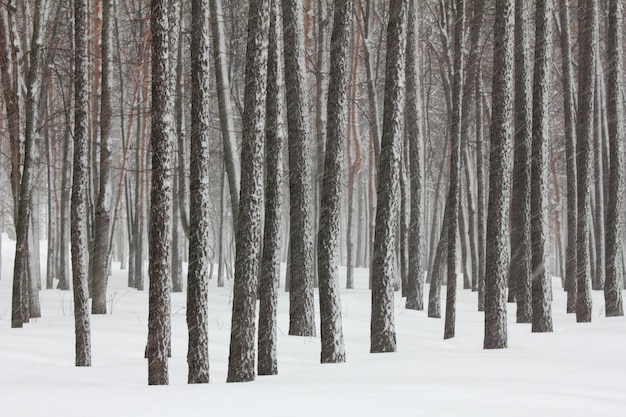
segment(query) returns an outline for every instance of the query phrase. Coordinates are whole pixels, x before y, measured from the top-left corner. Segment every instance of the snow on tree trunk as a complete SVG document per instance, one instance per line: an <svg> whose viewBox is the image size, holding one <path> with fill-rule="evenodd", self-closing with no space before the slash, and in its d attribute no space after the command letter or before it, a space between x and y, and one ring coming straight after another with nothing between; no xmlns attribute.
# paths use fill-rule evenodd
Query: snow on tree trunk
<svg viewBox="0 0 626 417"><path fill-rule="evenodd" d="M168 356L170 349L170 274L169 259L171 247L172 181L172 162L173 140L172 136L173 110L173 99L168 93L168 27L167 0L151 0L151 52L152 56L151 111L151 121L150 152L152 159L152 172L150 196L149 245L149 305L147 353L148 363L148 385L167 385L169 381L168 368Z"/></svg>
<svg viewBox="0 0 626 417"><path fill-rule="evenodd" d="M408 5L404 0L392 0L390 4L387 40L386 75L380 167L378 174L377 207L373 256L371 264L372 304L371 314L370 353L391 352L396 351L396 339L394 321L394 297L395 261L397 213L403 120L405 75L406 32Z"/></svg>
<svg viewBox="0 0 626 417"><path fill-rule="evenodd" d="M210 261L209 257L210 233L210 203L209 150L210 144L209 93L208 9L208 0L201 0L192 2L191 19L191 131L190 174L189 190L190 194L189 260L186 316L188 329L188 350L187 355L188 369L188 383L209 383L208 311L208 292Z"/></svg>
<svg viewBox="0 0 626 417"><path fill-rule="evenodd" d="M609 0L609 7L607 53L608 60L607 71L607 107L609 130L610 163L608 210L607 215L606 238L606 279L604 289L606 317L623 316L622 280L620 278L619 254L623 243L620 239L622 235L623 214L624 172L624 123L623 108L624 104L623 95L623 55L621 38L623 27L623 6L621 0Z"/></svg>
<svg viewBox="0 0 626 417"><path fill-rule="evenodd" d="M258 360L257 370L259 375L274 375L278 373L277 354L277 326L278 292L280 272L281 228L283 188L283 149L285 138L283 122L283 99L281 87L283 83L280 67L280 17L278 0L271 0L271 10L268 55L267 91L266 104L266 128L265 155L266 159L265 218L259 289L259 299Z"/></svg>
<svg viewBox="0 0 626 417"><path fill-rule="evenodd" d="M514 154L511 205L515 208L511 213L511 253L509 271L509 301L517 301L517 323L530 323L532 318L531 271L531 238L530 234L531 212L531 184L532 112L532 76L530 59L531 55L530 44L531 4L526 0L515 0L515 70L514 77L515 91L514 114Z"/></svg>
<svg viewBox="0 0 626 417"><path fill-rule="evenodd" d="M322 180L319 234L318 239L318 265L321 337L321 363L345 362L345 349L343 336L339 287L339 249L341 197L347 121L347 103L348 69L352 1L348 0L336 0L331 41L330 60L330 77L329 84L325 162Z"/></svg>
<svg viewBox="0 0 626 417"><path fill-rule="evenodd" d="M575 313L577 294L577 226L578 218L577 195L576 142L573 77L570 36L570 31L565 29L570 27L569 6L569 0L560 0L559 5L560 11L559 15L561 24L560 39L562 71L563 97L566 157L567 189L567 244L566 253L565 288L567 292L567 313Z"/></svg>
<svg viewBox="0 0 626 417"><path fill-rule="evenodd" d="M265 99L267 80L267 67L269 24L269 0L250 2L246 59L242 148L241 162L242 166L241 189L236 237L236 251L230 349L227 382L247 382L255 379L255 349L257 285L259 257L261 246L263 195L263 155L265 120Z"/></svg>
<svg viewBox="0 0 626 417"><path fill-rule="evenodd" d="M289 335L312 336L316 334L314 315L314 297L313 293L314 281L313 261L314 251L312 231L313 213L312 203L311 152L311 135L308 124L308 96L307 92L302 1L297 0L282 0L283 22L284 56L288 133L290 208L290 316Z"/></svg>
<svg viewBox="0 0 626 417"><path fill-rule="evenodd" d="M409 268L407 280L406 302L405 309L424 310L424 286L422 268L423 254L422 237L424 225L422 221L423 215L423 153L422 110L420 69L418 3L416 0L410 0L409 4L407 32L406 71L406 84L405 139L409 143L410 185L410 212L409 235Z"/></svg>
<svg viewBox="0 0 626 417"><path fill-rule="evenodd" d="M74 147L71 204L71 254L74 302L74 311L76 346L76 352L75 362L76 366L91 366L90 318L88 308L88 263L87 198L89 184L88 167L88 152L89 142L87 126L88 98L87 61L87 7L86 0L76 0L74 4L75 31L74 94L75 103L74 116Z"/></svg>
<svg viewBox="0 0 626 417"><path fill-rule="evenodd" d="M444 339L452 338L455 334L456 298L457 279L456 274L457 254L456 243L459 232L459 216L463 216L460 206L460 176L461 160L460 156L461 148L462 87L463 81L463 32L465 24L465 14L463 0L458 0L455 4L454 17L455 21L454 34L454 70L452 86L451 142L450 173L448 195L449 206L448 217L444 220L448 223L447 232L447 275L446 298L446 310L444 334Z"/></svg>
<svg viewBox="0 0 626 417"><path fill-rule="evenodd" d="M578 210L577 243L577 291L576 314L577 322L591 322L592 305L591 294L590 232L591 200L591 167L593 132L594 96L594 88L597 35L597 4L595 0L588 0L578 5L579 39L578 107L577 118L577 202Z"/></svg>
<svg viewBox="0 0 626 417"><path fill-rule="evenodd" d="M551 277L548 270L547 250L548 220L548 158L550 134L550 103L552 36L552 15L553 9L552 0L537 0L533 91L531 185L531 204L530 221L532 256L532 332L549 332L553 331L551 304Z"/></svg>
<svg viewBox="0 0 626 417"><path fill-rule="evenodd" d="M513 42L514 21L512 0L496 0L495 6L496 10L494 34L494 69L492 93L493 106L492 110L488 208L487 219L485 274L485 324L484 349L507 348L507 321L506 286L508 267L509 198L511 186L510 182L512 138L513 134L512 118L513 94L513 63L514 59Z"/></svg>
<svg viewBox="0 0 626 417"><path fill-rule="evenodd" d="M103 0L102 8L101 57L102 62L101 79L100 142L100 162L99 189L95 211L94 228L95 235L94 250L91 260L94 264L92 268L93 276L92 314L106 314L106 295L109 267L109 246L111 227L112 184L111 180L112 158L112 114L110 77L111 73L111 38L110 34L111 24L111 0Z"/></svg>

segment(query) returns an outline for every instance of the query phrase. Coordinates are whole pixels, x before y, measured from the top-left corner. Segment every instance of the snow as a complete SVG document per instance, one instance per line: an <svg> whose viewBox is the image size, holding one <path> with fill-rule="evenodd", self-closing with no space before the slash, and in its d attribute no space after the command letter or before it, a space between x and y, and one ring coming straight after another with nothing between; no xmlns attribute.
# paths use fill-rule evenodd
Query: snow
<svg viewBox="0 0 626 417"><path fill-rule="evenodd" d="M558 280L554 280L554 333L532 335L529 324L515 324L515 304L509 304L509 349L482 350L483 314L476 311L476 294L463 289L458 295L456 338L443 341L443 319L427 319L425 311L408 311L396 292L395 311L398 353L369 354L370 293L367 289L367 270L356 270L355 290L342 290L342 308L347 364L319 365L320 338L288 336L288 294L279 291L278 344L279 376L258 377L251 383L226 384L231 303L230 287L217 288L215 278L210 282L210 335L211 385L187 385L185 293L172 294L173 339L169 386L148 386L144 350L147 334L147 293L126 288L126 274L115 264L107 295L109 315L92 317L92 368L74 368L74 342L71 292L54 290L41 291L42 317L20 329L10 329L10 301L14 243L4 238L2 272L0 283L0 417L9 416L190 416L222 415L229 416L479 416L483 417L524 416L626 416L626 318L604 318L602 293L594 291L593 323L576 324L574 315L564 314L566 298ZM345 288L345 269L341 285Z"/></svg>

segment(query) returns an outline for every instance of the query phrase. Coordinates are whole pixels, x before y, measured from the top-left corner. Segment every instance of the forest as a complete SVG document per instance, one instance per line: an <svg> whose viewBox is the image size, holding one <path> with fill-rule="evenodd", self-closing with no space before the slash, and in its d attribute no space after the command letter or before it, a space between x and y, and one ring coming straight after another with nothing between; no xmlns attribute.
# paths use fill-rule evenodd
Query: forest
<svg viewBox="0 0 626 417"><path fill-rule="evenodd" d="M0 5L0 156L1 230L13 253L2 257L2 280L11 328L29 327L43 316L41 297L71 298L75 367L90 367L99 315L112 316L122 290L108 282L123 276L124 291L145 293L147 339L135 353L148 360L148 385L168 385L176 335L172 320L185 315L187 384L210 383L209 328L215 319L209 293L218 290L229 302L226 382L245 382L277 373L282 334L317 340L319 363L349 362L344 336L346 305L363 283L369 307L368 353L401 351L396 325L400 311L421 311L443 324L437 338L454 339L470 304L480 314L480 347L486 350L508 348L511 323L527 323L531 333L555 333L555 317L571 317L578 324L597 320L599 302L602 317L624 317L623 291L626 274L624 219L624 9L622 0L279 0L1 0ZM605 324L609 331L623 331L624 320Z"/></svg>

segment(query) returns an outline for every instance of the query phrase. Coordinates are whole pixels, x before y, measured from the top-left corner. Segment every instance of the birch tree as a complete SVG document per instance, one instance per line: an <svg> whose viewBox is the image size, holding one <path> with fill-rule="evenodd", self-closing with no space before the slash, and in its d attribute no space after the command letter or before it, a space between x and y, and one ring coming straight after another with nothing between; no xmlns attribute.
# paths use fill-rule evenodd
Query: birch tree
<svg viewBox="0 0 626 417"><path fill-rule="evenodd" d="M548 228L547 224L548 190L548 155L550 132L549 118L552 38L552 13L553 5L552 0L538 0L536 12L535 51L533 91L531 184L531 201L530 224L532 255L532 332L549 332L553 331L551 304L551 277L547 269L547 250L546 245Z"/></svg>
<svg viewBox="0 0 626 417"><path fill-rule="evenodd" d="M149 248L149 304L147 353L148 365L148 385L165 385L169 384L168 355L170 351L170 277L169 255L171 247L172 173L173 140L172 136L173 110L173 101L168 89L168 23L167 0L152 0L150 21L151 35L151 65L152 71L151 94L151 132L150 136L152 171L150 195Z"/></svg>
<svg viewBox="0 0 626 417"><path fill-rule="evenodd" d="M514 115L514 154L511 205L516 208L511 212L511 254L509 270L509 301L515 300L517 304L517 323L530 323L532 318L531 287L531 238L530 233L531 211L530 202L532 130L532 103L533 97L530 59L531 55L530 44L531 2L523 0L515 0L514 80L515 87Z"/></svg>
<svg viewBox="0 0 626 417"><path fill-rule="evenodd" d="M352 4L351 0L336 0L331 40L330 61L330 76L327 109L327 124L325 162L322 183L317 262L318 266L321 331L321 363L345 362L345 349L343 337L339 288L339 248L341 195L347 124L347 104L348 70Z"/></svg>
<svg viewBox="0 0 626 417"><path fill-rule="evenodd" d="M623 52L622 48L623 22L623 5L621 0L609 0L609 7L607 50L607 54L609 61L607 67L607 112L609 127L610 164L609 191L606 234L606 278L604 290L606 317L624 316L623 308L622 283L620 273L619 254L623 244L620 239L622 235L623 212L624 174L624 127L623 110L624 104L623 95Z"/></svg>
<svg viewBox="0 0 626 417"><path fill-rule="evenodd" d="M290 237L289 241L290 271L290 316L289 335L315 336L314 305L313 289L314 285L313 245L312 226L313 219L311 154L312 140L307 120L308 116L308 98L306 82L306 74L303 17L303 6L300 0L282 0L283 22L284 56L288 134L290 213Z"/></svg>
<svg viewBox="0 0 626 417"><path fill-rule="evenodd" d="M259 326L257 370L259 375L274 375L278 373L277 352L277 325L278 291L280 275L281 226L283 187L283 150L285 138L283 119L282 73L279 68L281 60L279 47L280 33L280 17L278 0L271 0L270 27L269 35L266 110L265 143L265 219L263 239L263 249L259 288Z"/></svg>
<svg viewBox="0 0 626 417"><path fill-rule="evenodd" d="M404 100L405 73L406 33L408 1L400 0L391 0L387 33L386 72L380 166L378 173L377 206L374 243L372 260L370 269L372 288L372 303L370 329L370 353L391 352L396 351L396 338L394 320L395 245L397 220L397 210L399 190L399 179L403 125L402 121Z"/></svg>
<svg viewBox="0 0 626 417"><path fill-rule="evenodd" d="M405 137L409 144L410 186L409 258L409 268L407 282L406 302L405 309L423 310L424 284L422 267L423 257L422 248L423 220L423 144L421 85L420 62L418 4L417 0L410 0L408 14L406 64L406 88Z"/></svg>
<svg viewBox="0 0 626 417"><path fill-rule="evenodd" d="M90 320L88 308L88 259L87 208L87 196L89 184L88 169L88 150L89 142L87 126L88 119L87 44L87 0L75 0L74 5L74 133L74 147L71 204L71 253L75 332L76 344L75 366L91 366L91 343Z"/></svg>
<svg viewBox="0 0 626 417"><path fill-rule="evenodd" d="M565 288L567 292L567 313L575 313L577 293L577 261L576 256L578 211L577 204L576 133L575 99L574 95L570 32L566 29L570 27L569 0L559 0L559 17L561 29L560 34L561 64L563 95L564 124L566 160L567 194L567 242L565 266Z"/></svg>
<svg viewBox="0 0 626 417"><path fill-rule="evenodd" d="M578 4L579 38L578 106L576 127L577 133L577 205L578 209L577 232L577 291L576 314L577 322L591 322L591 288L590 235L591 195L591 167L593 132L595 66L597 42L597 4L595 0L588 0Z"/></svg>
<svg viewBox="0 0 626 417"><path fill-rule="evenodd" d="M210 143L209 94L208 27L208 0L201 0L192 2L191 17L191 93L191 139L189 192L190 196L189 259L186 314L188 330L188 345L187 360L189 369L188 376L188 383L209 383L208 312L208 291L210 264L209 254L210 220L209 206L210 200L209 155Z"/></svg>
<svg viewBox="0 0 626 417"><path fill-rule="evenodd" d="M491 146L489 172L489 188L486 241L485 280L485 326L484 349L507 348L506 275L508 271L508 238L510 181L512 137L513 75L513 64L514 60L513 41L514 21L512 0L496 0L495 7L494 50L494 68L492 96Z"/></svg>
<svg viewBox="0 0 626 417"><path fill-rule="evenodd" d="M255 370L256 299L259 257L261 246L263 190L263 157L265 109L265 99L267 80L267 63L270 7L268 0L250 2L248 21L248 33L246 57L242 149L242 166L241 189L236 237L236 252L230 347L227 382L246 382L255 379Z"/></svg>
<svg viewBox="0 0 626 417"><path fill-rule="evenodd" d="M100 163L99 188L95 212L94 227L94 251L91 259L94 264L92 268L93 276L92 314L106 314L106 293L110 261L109 254L109 245L111 230L112 185L111 181L112 159L112 122L111 83L111 28L112 0L103 0L102 7L101 52L101 95L100 118Z"/></svg>

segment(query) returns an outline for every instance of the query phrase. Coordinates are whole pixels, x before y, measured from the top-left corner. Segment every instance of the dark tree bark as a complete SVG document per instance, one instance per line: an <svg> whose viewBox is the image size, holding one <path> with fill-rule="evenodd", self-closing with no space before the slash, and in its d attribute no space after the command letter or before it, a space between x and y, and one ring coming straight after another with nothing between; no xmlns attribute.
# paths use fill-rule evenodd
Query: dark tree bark
<svg viewBox="0 0 626 417"><path fill-rule="evenodd" d="M227 382L247 382L255 379L255 359L256 303L259 256L261 248L263 189L263 153L265 121L265 99L267 80L267 66L270 4L268 0L250 2L248 21L248 35L246 57L242 150L242 167L241 190L236 238L236 252L230 350Z"/></svg>
<svg viewBox="0 0 626 417"><path fill-rule="evenodd" d="M531 236L530 232L531 214L531 159L532 137L532 104L533 96L531 88L531 52L530 48L531 2L524 0L515 0L515 70L514 77L515 91L514 114L514 163L513 167L511 204L514 209L511 213L511 254L508 281L509 281L509 302L517 301L517 323L530 323L532 318L531 269Z"/></svg>
<svg viewBox="0 0 626 417"><path fill-rule="evenodd" d="M532 271L532 332L549 332L553 331L551 301L551 277L547 269L548 265L547 259L548 211L548 158L550 134L550 97L552 53L552 0L538 0L536 12L535 50L533 92L531 182L531 208L530 217L531 223Z"/></svg>
<svg viewBox="0 0 626 417"><path fill-rule="evenodd" d="M374 245L370 272L372 287L372 302L370 330L370 353L391 352L396 351L396 340L394 320L395 240L397 221L397 198L399 194L399 175L401 156L405 77L406 31L408 4L403 0L392 0L390 4L387 38L386 74L380 168L378 172L377 206Z"/></svg>
<svg viewBox="0 0 626 417"><path fill-rule="evenodd" d="M101 59L101 96L100 119L100 163L99 188L94 223L94 251L91 257L93 276L92 314L106 314L106 293L110 260L109 253L109 245L111 229L112 183L111 177L112 161L112 131L111 76L111 38L110 34L111 24L111 0L103 0L102 6Z"/></svg>
<svg viewBox="0 0 626 417"><path fill-rule="evenodd" d="M492 92L493 98L491 129L491 142L489 180L489 189L486 242L485 293L485 326L484 349L507 348L506 278L508 271L508 242L509 208L511 156L513 129L512 123L513 87L513 66L514 58L513 43L514 21L512 0L496 0L496 12L494 34L494 71Z"/></svg>
<svg viewBox="0 0 626 417"><path fill-rule="evenodd" d="M565 288L567 292L567 313L575 313L577 294L577 228L578 224L577 187L576 136L575 102L574 93L570 33L569 0L559 0L561 29L560 39L562 74L566 153L567 191L567 242L565 272Z"/></svg>
<svg viewBox="0 0 626 417"><path fill-rule="evenodd" d="M188 329L188 350L187 355L188 369L188 383L209 383L208 313L208 291L210 263L209 255L210 235L210 200L209 153L210 143L209 92L208 31L208 0L201 0L192 2L191 19L191 109L190 196L189 259L186 318Z"/></svg>
<svg viewBox="0 0 626 417"><path fill-rule="evenodd" d="M591 190L591 167L593 132L594 96L594 87L597 38L597 5L596 0L588 0L579 4L578 14L579 24L579 55L577 131L577 205L578 209L577 242L577 291L576 314L577 322L587 322L591 321L592 306L591 293L590 232Z"/></svg>
<svg viewBox="0 0 626 417"><path fill-rule="evenodd" d="M72 191L71 200L71 251L74 303L74 310L76 349L75 366L91 366L90 318L88 308L88 263L87 202L87 196L89 184L88 169L88 152L89 142L87 126L88 119L87 46L87 0L76 0L74 4L75 33L74 42L74 98L75 102L74 115L74 149Z"/></svg>
<svg viewBox="0 0 626 417"><path fill-rule="evenodd" d="M459 231L459 216L463 216L460 205L461 141L462 92L463 76L463 34L465 23L465 13L463 0L456 0L454 14L455 19L454 36L454 71L452 83L451 147L450 166L450 176L448 194L448 198L450 210L446 219L447 224L447 278L446 311L444 335L444 339L452 338L455 334L456 300L456 289L457 285L456 268L457 261L456 250L456 244Z"/></svg>
<svg viewBox="0 0 626 417"><path fill-rule="evenodd" d="M313 259L314 252L312 230L313 221L311 171L311 133L308 126L308 97L306 83L305 50L304 45L303 10L301 0L282 0L286 97L288 130L290 201L290 279L290 316L289 335L314 336L315 332L313 286L314 282Z"/></svg>
<svg viewBox="0 0 626 417"><path fill-rule="evenodd" d="M421 85L420 62L418 4L417 0L410 0L409 4L407 32L406 71L406 100L405 123L405 140L409 143L410 185L410 213L409 236L409 268L407 282L406 304L405 309L423 310L424 284L422 266L424 256L422 252L423 216L423 146Z"/></svg>
<svg viewBox="0 0 626 417"><path fill-rule="evenodd" d="M348 70L352 0L335 0L334 5L334 16L330 55L330 78L329 83L325 162L322 183L317 263L318 267L321 332L321 363L345 362L345 349L343 336L339 287L339 247L342 183L347 125L347 104Z"/></svg>
<svg viewBox="0 0 626 417"><path fill-rule="evenodd" d="M263 251L260 276L259 295L258 365L257 370L259 375L274 375L278 373L277 354L277 325L278 291L280 276L280 265L283 175L283 150L285 138L283 120L282 74L279 69L280 65L280 9L278 0L271 0L271 10L268 55L265 143L266 174L265 197L265 220L263 240Z"/></svg>
<svg viewBox="0 0 626 417"><path fill-rule="evenodd" d="M16 249L14 266L11 327L22 327L22 323L28 323L31 315L30 308L31 291L38 291L31 284L34 277L29 274L29 238L31 218L32 202L31 198L33 191L35 179L35 164L36 146L35 142L36 130L37 101L40 79L38 72L41 64L41 48L42 40L40 40L42 20L41 12L42 4L40 0L35 4L35 14L33 18L33 26L29 57L29 65L26 80L26 85L24 137L24 163L19 190L16 227Z"/></svg>
<svg viewBox="0 0 626 417"><path fill-rule="evenodd" d="M622 48L623 24L623 6L621 0L609 0L609 9L607 48L608 63L607 68L607 110L609 134L610 158L609 191L606 234L606 279L604 289L606 317L624 316L622 291L623 287L620 272L619 254L623 244L621 240L623 219L624 167L624 118L623 114L624 102L622 94L623 90L623 52Z"/></svg>
<svg viewBox="0 0 626 417"><path fill-rule="evenodd" d="M172 129L173 115L173 98L169 95L168 80L168 25L167 0L152 0L150 24L151 32L151 64L152 68L151 97L151 122L150 147L152 175L150 194L149 249L149 307L147 357L148 361L148 385L167 385L169 381L168 366L168 355L170 351L170 277L169 255L171 248L172 179L171 175L173 147Z"/></svg>

